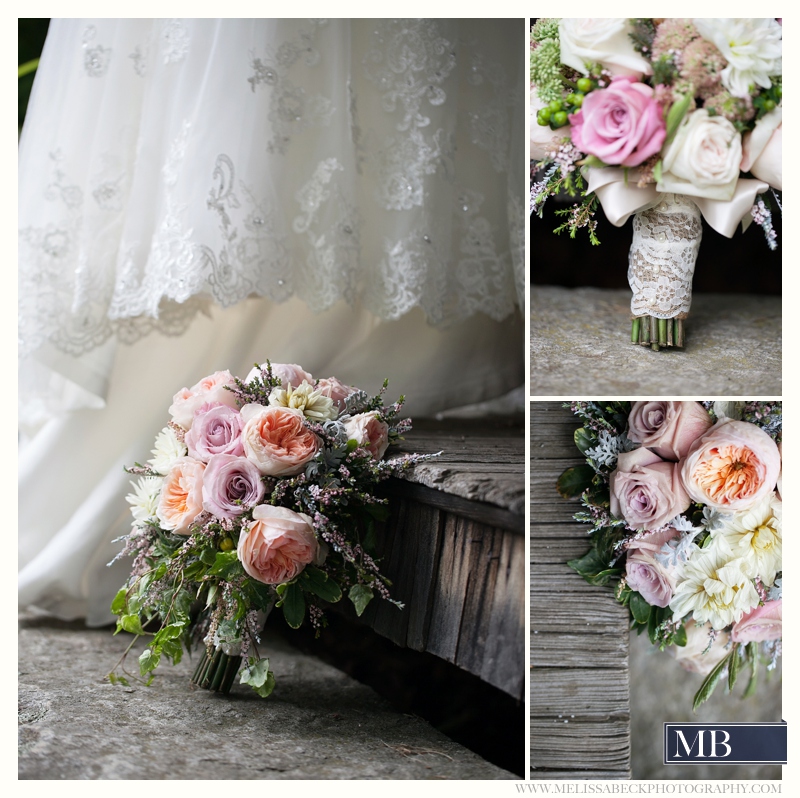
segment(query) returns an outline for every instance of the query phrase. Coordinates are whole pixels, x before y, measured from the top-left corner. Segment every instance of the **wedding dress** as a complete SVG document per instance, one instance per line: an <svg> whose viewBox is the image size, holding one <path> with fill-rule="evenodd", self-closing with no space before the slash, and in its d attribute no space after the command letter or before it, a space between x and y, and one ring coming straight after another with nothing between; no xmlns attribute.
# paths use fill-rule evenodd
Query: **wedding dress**
<svg viewBox="0 0 800 798"><path fill-rule="evenodd" d="M425 415L501 395L523 382L524 190L524 27L523 20L72 20L52 21L20 141L19 258L20 414L24 442L20 457L20 602L97 624L109 620L108 602L128 566L104 567L120 547L111 541L129 529L127 464L146 459L175 391L220 368L242 375L263 358L298 363L317 377L333 375L371 391L390 376L390 391L407 394L409 414Z"/></svg>

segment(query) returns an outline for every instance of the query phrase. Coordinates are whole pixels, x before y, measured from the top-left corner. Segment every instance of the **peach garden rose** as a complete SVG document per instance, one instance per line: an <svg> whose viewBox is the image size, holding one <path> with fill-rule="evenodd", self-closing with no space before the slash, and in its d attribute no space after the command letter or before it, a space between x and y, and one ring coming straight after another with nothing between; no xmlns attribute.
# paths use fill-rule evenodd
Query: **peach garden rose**
<svg viewBox="0 0 800 798"><path fill-rule="evenodd" d="M203 475L205 468L204 464L188 456L175 461L164 480L157 510L157 515L163 529L179 534L187 535L191 524L203 509Z"/></svg>
<svg viewBox="0 0 800 798"><path fill-rule="evenodd" d="M315 561L319 554L319 547L312 524L312 520L308 515L292 511L287 508L268 505L258 505L253 512L253 521L240 537L237 552L243 567L250 576L260 582L271 585L277 585L295 578L305 567Z"/></svg>
<svg viewBox="0 0 800 798"><path fill-rule="evenodd" d="M754 424L723 418L693 444L687 456L680 464L681 480L691 499L723 512L731 512L750 508L775 489L781 469L781 459L777 446L770 436Z"/></svg>
<svg viewBox="0 0 800 798"><path fill-rule="evenodd" d="M245 456L254 463L263 475L274 476L287 476L299 474L305 466L316 454L321 444L316 435L304 425L304 417L300 412L287 408L275 406L245 405L240 412L245 423L241 436Z"/></svg>

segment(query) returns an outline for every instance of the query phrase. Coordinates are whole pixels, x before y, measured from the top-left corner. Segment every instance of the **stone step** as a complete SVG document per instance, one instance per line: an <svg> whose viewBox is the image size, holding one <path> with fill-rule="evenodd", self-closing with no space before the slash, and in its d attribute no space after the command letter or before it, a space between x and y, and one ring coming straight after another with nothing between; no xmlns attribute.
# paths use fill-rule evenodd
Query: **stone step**
<svg viewBox="0 0 800 798"><path fill-rule="evenodd" d="M445 736L417 717L399 713L375 692L315 658L298 652L271 632L262 643L278 682L271 698L261 700L248 687L236 684L228 697L189 687L189 678L195 665L187 656L178 666L162 665L151 687L111 685L103 680L131 639L126 635L112 636L110 629L87 629L79 622L70 623L28 613L20 618L19 649L19 779L136 779L514 779L516 775L490 764ZM136 657L130 657L130 670L136 666Z"/></svg>
<svg viewBox="0 0 800 798"><path fill-rule="evenodd" d="M589 288L572 289L550 286L531 286L530 392L531 396L729 396L742 395L781 396L781 297L729 294L695 294L686 327L686 344L684 350L668 349L657 352L630 343L630 291Z"/></svg>

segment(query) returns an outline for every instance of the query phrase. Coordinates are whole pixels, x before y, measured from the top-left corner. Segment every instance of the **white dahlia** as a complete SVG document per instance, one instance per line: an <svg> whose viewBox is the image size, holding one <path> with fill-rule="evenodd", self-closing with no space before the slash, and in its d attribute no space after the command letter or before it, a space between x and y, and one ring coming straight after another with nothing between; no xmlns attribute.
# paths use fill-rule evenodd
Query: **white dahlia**
<svg viewBox="0 0 800 798"><path fill-rule="evenodd" d="M148 462L152 469L162 475L166 475L174 463L179 459L187 455L187 448L185 444L179 440L176 434L171 427L167 426L157 436L155 442L155 447L151 452L153 456Z"/></svg>
<svg viewBox="0 0 800 798"><path fill-rule="evenodd" d="M270 394L269 401L271 406L284 407L299 411L307 418L313 421L320 422L335 420L338 415L338 411L331 398L325 395L305 380L294 389L290 384L285 388L274 388Z"/></svg>
<svg viewBox="0 0 800 798"><path fill-rule="evenodd" d="M137 483L131 482L134 492L126 497L126 501L131 505L131 511L135 521L141 522L157 518L156 513L163 479L159 477L141 477Z"/></svg>

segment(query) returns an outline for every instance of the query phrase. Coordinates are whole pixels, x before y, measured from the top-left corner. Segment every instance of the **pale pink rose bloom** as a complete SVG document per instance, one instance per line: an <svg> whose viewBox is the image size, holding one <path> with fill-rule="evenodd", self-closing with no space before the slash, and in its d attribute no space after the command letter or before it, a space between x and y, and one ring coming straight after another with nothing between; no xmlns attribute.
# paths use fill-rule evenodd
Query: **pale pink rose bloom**
<svg viewBox="0 0 800 798"><path fill-rule="evenodd" d="M335 377L326 378L320 379L315 389L320 392L323 396L330 398L340 412L345 408L344 400L357 389L353 387L346 385Z"/></svg>
<svg viewBox="0 0 800 798"><path fill-rule="evenodd" d="M235 386L234 377L228 370L216 372L204 378L190 388L183 388L174 395L172 404L169 409L173 421L184 429L189 430L193 422L195 411L207 403L219 403L237 409L236 396L224 386Z"/></svg>
<svg viewBox="0 0 800 798"><path fill-rule="evenodd" d="M740 167L742 171L751 172L754 177L767 183L777 190L782 190L782 112L779 107L768 113L757 122L755 129L744 134L743 139L743 154Z"/></svg>
<svg viewBox="0 0 800 798"><path fill-rule="evenodd" d="M728 635L724 632L718 632L715 640L707 652L710 640L709 633L712 627L708 623L700 626L691 620L685 624L687 642L685 646L670 646L669 649L679 663L686 671L707 675L730 652L725 647L728 642Z"/></svg>
<svg viewBox="0 0 800 798"><path fill-rule="evenodd" d="M596 89L586 96L579 111L569 117L571 138L576 147L583 152L595 156L607 164L631 167L639 165L649 157L659 152L666 136L666 128L661 108L655 100L652 88L629 77L614 77L608 89Z"/></svg>
<svg viewBox="0 0 800 798"><path fill-rule="evenodd" d="M345 424L345 429L350 440L356 440L360 446L367 448L375 459L380 459L388 448L389 442L389 428L387 424L379 419L376 411L354 415Z"/></svg>
<svg viewBox="0 0 800 798"><path fill-rule="evenodd" d="M237 409L218 403L213 405L205 404L196 411L191 429L185 434L185 441L190 456L203 462L208 463L212 456L219 454L243 456L243 449L240 437L243 423L240 413Z"/></svg>
<svg viewBox="0 0 800 798"><path fill-rule="evenodd" d="M289 364L271 363L272 376L281 379L281 388L285 390L290 385L295 388L302 384L304 380L313 385L313 376L296 364ZM253 368L243 382L248 383L256 377L260 377L260 368ZM266 363L261 365L261 368L266 368Z"/></svg>
<svg viewBox="0 0 800 798"><path fill-rule="evenodd" d="M161 527L176 534L188 535L190 526L203 509L203 475L205 468L204 464L189 457L184 457L175 461L165 478L162 486L157 510L157 514Z"/></svg>
<svg viewBox="0 0 800 798"><path fill-rule="evenodd" d="M259 505L253 511L253 521L240 536L237 553L244 569L251 577L265 584L276 585L293 579L309 564L313 563L319 556L319 547L310 516L284 508L267 505Z"/></svg>
<svg viewBox="0 0 800 798"><path fill-rule="evenodd" d="M241 436L245 457L256 465L262 474L272 476L287 476L299 474L308 462L315 456L321 445L319 438L305 426L302 413L286 407L251 404L243 406L241 413L245 423Z"/></svg>
<svg viewBox="0 0 800 798"><path fill-rule="evenodd" d="M651 530L661 527L687 509L691 502L681 483L677 464L665 461L646 448L641 448L631 452L619 454L616 470L610 475L610 510L615 517L623 518L631 528Z"/></svg>
<svg viewBox="0 0 800 798"><path fill-rule="evenodd" d="M680 532L671 527L664 530L648 534L633 541L627 546L626 571L627 583L631 589L639 592L649 605L663 608L668 606L673 596L676 587L679 569L675 566L664 566L655 559L661 550L663 545L673 538L680 536Z"/></svg>
<svg viewBox="0 0 800 798"><path fill-rule="evenodd" d="M709 429L713 424L708 412L697 402L681 401L649 401L634 403L628 420L629 426L627 433L628 439L642 444L656 453L663 459L677 461L687 454L692 443Z"/></svg>
<svg viewBox="0 0 800 798"><path fill-rule="evenodd" d="M733 625L731 632L731 640L738 643L760 642L782 639L782 599L769 601L745 614L742 618Z"/></svg>
<svg viewBox="0 0 800 798"><path fill-rule="evenodd" d="M692 500L725 512L749 509L775 489L781 469L781 457L777 446L768 434L754 424L738 420L722 419L694 443L685 459L680 464L681 481Z"/></svg>

